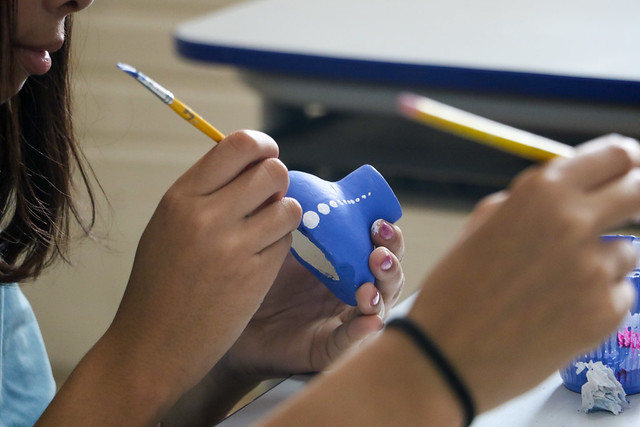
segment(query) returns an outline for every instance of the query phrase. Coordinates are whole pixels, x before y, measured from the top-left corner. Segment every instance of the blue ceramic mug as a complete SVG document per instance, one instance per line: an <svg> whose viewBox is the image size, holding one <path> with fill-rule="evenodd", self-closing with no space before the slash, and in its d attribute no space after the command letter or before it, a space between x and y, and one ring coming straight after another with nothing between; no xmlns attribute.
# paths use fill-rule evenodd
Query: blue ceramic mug
<svg viewBox="0 0 640 427"><path fill-rule="evenodd" d="M292 252L298 261L308 269L342 301L351 305L356 305L355 292L364 282L373 282L375 278L369 268L369 256L374 248L371 241L370 230L376 219L383 219L394 224L402 215L402 210L399 202L389 185L378 171L370 165L363 165L338 182L329 182L308 173L297 171L289 171L290 183L287 196L294 198L300 203L303 211L302 221L293 236Z"/></svg>

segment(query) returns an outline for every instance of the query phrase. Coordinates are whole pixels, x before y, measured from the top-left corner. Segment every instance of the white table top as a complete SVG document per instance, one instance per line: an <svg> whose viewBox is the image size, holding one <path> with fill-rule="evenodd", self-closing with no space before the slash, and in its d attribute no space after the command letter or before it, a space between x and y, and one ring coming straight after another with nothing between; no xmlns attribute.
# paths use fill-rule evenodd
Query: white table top
<svg viewBox="0 0 640 427"><path fill-rule="evenodd" d="M245 2L230 8L183 23L174 31L178 50L186 58L234 65L245 69L387 83L427 84L432 86L482 90L610 101L640 105L640 2L633 0L542 0L534 1L492 0L481 2L473 0L325 0L319 1L281 0L259 0Z"/></svg>
<svg viewBox="0 0 640 427"><path fill-rule="evenodd" d="M587 414L581 411L581 395L568 390L562 385L561 377L556 373L534 389L492 410L477 417L471 427L582 427L587 426L610 427L628 427L640 425L640 395L636 394L628 397L630 403L620 415L614 415L609 412L595 412ZM307 376L295 376L285 380L228 418L219 425L225 427L245 427L260 420L267 413L295 393L300 391L311 378Z"/></svg>
<svg viewBox="0 0 640 427"><path fill-rule="evenodd" d="M477 417L471 427L495 427L499 426L520 427L581 427L585 426L612 427L640 425L640 394L629 396L630 405L620 414L616 416L609 412L597 412L586 414L581 411L581 395L564 388L559 373L555 373L537 387L522 395L496 408ZM284 380L249 404L239 410L219 425L226 427L244 427L258 421L269 411L295 393L301 390L312 377L300 375ZM411 297L394 307L392 316L399 316L407 313L415 297Z"/></svg>

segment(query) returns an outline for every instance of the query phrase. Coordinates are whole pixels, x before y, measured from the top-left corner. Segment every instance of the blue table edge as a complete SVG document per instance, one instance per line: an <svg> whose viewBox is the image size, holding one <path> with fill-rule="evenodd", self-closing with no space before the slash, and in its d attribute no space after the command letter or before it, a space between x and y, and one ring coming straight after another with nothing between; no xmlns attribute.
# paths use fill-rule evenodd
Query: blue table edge
<svg viewBox="0 0 640 427"><path fill-rule="evenodd" d="M388 84L419 88L423 87L464 91L472 91L498 94L553 98L568 100L611 103L630 105L640 105L640 81L568 76L538 73L420 64L416 64L322 56L290 52L282 52L197 42L185 40L174 34L173 38L177 53L184 58L197 61L229 65L254 71L295 75L299 77L320 78L380 84Z"/></svg>

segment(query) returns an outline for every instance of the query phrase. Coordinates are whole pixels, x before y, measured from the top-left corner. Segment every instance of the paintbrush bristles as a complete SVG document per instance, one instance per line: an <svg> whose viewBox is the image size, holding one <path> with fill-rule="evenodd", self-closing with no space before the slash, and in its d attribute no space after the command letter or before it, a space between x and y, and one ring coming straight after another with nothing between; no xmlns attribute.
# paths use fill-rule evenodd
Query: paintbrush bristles
<svg viewBox="0 0 640 427"><path fill-rule="evenodd" d="M170 104L174 99L174 95L168 90L135 68L125 63L119 62L116 64L118 68L134 78L145 87L165 103Z"/></svg>

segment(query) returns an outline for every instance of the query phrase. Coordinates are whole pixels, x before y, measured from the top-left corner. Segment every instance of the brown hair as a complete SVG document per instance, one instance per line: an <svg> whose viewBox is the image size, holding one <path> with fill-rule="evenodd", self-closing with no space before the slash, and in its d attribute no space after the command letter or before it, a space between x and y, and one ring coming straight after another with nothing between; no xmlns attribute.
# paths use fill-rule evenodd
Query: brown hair
<svg viewBox="0 0 640 427"><path fill-rule="evenodd" d="M0 106L0 283L9 283L37 277L41 271L59 257L66 260L70 233L70 219L75 219L80 225L85 235L89 235L95 221L95 200L89 177L93 175L74 139L71 115L71 101L68 77L71 16L66 19L66 41L62 49L52 54L52 68L46 75L29 77L21 91ZM11 42L16 26L16 0L0 1L0 64L13 64ZM89 214L86 224L71 197L73 186L72 176L76 173L88 196ZM11 87L14 71L11 67L1 67L0 86Z"/></svg>

